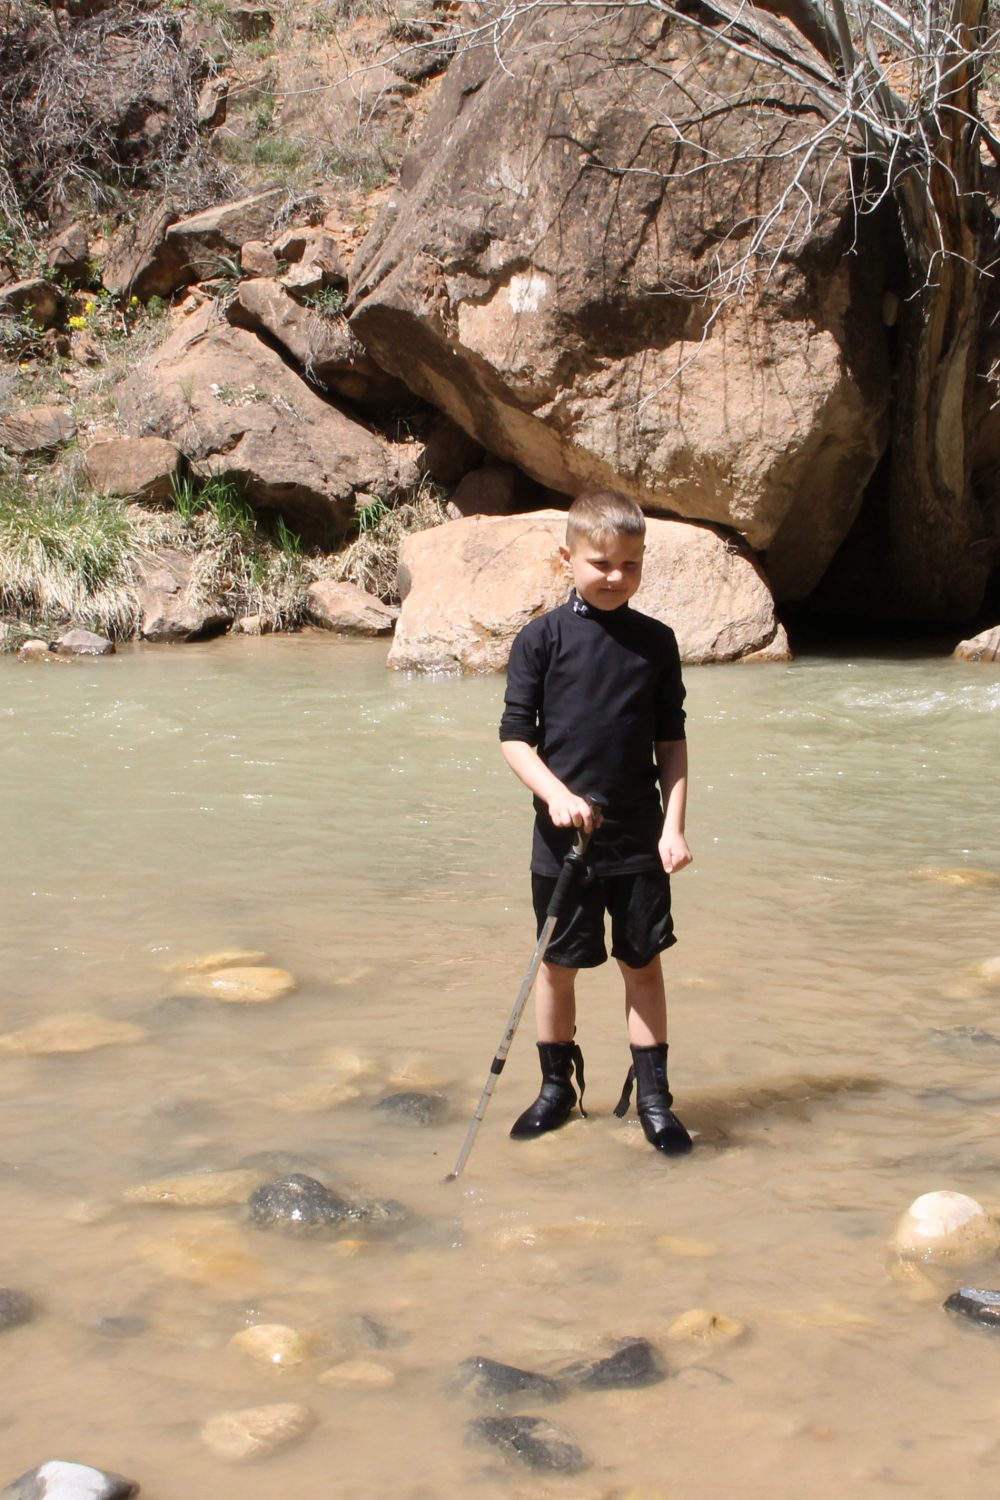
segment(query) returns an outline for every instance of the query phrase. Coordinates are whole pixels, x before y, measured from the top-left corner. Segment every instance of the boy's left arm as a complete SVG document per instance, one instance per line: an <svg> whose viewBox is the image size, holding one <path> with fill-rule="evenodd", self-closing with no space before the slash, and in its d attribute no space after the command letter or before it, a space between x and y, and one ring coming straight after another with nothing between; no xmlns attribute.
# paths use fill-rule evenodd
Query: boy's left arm
<svg viewBox="0 0 1000 1500"><path fill-rule="evenodd" d="M658 740L653 748L658 769L664 809L664 824L658 847L664 870L669 874L675 873L692 862L692 855L685 837L688 762L686 740Z"/></svg>

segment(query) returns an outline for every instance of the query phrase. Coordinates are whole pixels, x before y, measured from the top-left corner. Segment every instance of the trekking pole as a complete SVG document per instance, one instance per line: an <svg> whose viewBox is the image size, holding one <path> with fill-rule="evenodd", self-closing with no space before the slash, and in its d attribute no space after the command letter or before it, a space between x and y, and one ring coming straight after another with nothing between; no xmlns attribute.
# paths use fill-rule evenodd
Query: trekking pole
<svg viewBox="0 0 1000 1500"><path fill-rule="evenodd" d="M454 1169L446 1178L446 1182L457 1180L463 1172L498 1077L502 1071L537 974L551 940L554 929L567 904L570 893L582 869L591 834L580 828L577 832L573 846L563 859L562 866L547 909L545 921L489 1072ZM594 813L600 815L607 804L603 797L587 795L586 800Z"/></svg>

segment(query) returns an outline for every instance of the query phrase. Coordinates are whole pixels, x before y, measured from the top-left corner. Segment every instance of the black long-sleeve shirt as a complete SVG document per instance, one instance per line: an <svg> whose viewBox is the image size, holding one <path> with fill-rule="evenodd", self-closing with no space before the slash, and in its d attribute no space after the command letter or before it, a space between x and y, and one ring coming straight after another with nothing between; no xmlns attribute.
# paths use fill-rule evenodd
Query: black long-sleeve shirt
<svg viewBox="0 0 1000 1500"><path fill-rule="evenodd" d="M535 747L544 763L575 795L602 795L609 805L589 847L588 862L595 874L625 874L660 868L657 845L664 823L653 744L685 739L684 689L676 640L670 627L625 605L611 611L595 610L574 594L566 604L530 621L516 637L510 657L500 739L523 741ZM554 828L544 802L537 797L531 868L537 874L556 875L576 831Z"/></svg>

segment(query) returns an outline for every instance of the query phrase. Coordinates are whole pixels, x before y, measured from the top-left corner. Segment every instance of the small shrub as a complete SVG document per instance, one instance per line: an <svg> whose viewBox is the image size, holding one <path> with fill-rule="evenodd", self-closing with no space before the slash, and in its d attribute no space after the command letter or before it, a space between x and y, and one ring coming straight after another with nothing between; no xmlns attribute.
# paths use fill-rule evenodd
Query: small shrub
<svg viewBox="0 0 1000 1500"><path fill-rule="evenodd" d="M342 289L329 286L325 286L312 293L306 295L302 298L303 304L323 317L334 318L341 313L345 299L345 295Z"/></svg>

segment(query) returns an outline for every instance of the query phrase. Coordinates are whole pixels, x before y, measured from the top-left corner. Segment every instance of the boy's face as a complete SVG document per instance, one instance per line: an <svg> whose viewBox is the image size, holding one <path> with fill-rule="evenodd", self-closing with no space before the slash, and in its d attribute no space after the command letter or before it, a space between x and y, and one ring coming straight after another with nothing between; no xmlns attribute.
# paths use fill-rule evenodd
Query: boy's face
<svg viewBox="0 0 1000 1500"><path fill-rule="evenodd" d="M570 565L577 594L591 607L607 611L618 608L633 596L641 583L644 548L644 539L639 536L609 534L593 538L579 538L571 549L560 548L561 555Z"/></svg>

